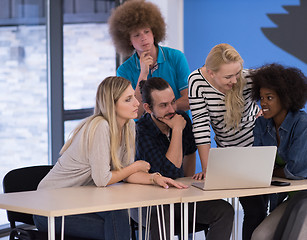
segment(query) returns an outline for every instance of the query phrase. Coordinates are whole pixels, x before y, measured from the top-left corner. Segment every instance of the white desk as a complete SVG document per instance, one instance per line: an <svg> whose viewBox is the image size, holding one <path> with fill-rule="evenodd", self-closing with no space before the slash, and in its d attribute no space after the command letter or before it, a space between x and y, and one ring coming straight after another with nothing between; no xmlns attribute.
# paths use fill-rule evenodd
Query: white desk
<svg viewBox="0 0 307 240"><path fill-rule="evenodd" d="M95 212L114 210L156 205L180 203L181 199L180 194L181 189L164 189L158 186L121 183L103 188L99 188L94 186L65 188L59 189L33 191L13 193L0 194L0 208L8 210L44 216L48 217L49 228L48 226L49 239L54 240L55 238L55 234L54 217Z"/></svg>
<svg viewBox="0 0 307 240"><path fill-rule="evenodd" d="M194 187L186 189L174 189L176 188L164 189L158 186L121 183L103 188L99 188L94 186L56 189L24 192L0 194L0 208L8 210L32 214L40 215L48 217L49 227L49 239L55 240L54 217L86 213L115 210L157 205L178 203L183 202L186 208L189 202L193 202L210 200L255 195L274 193L291 191L307 189L307 180L299 180L295 181L285 180L291 182L290 186L281 187L273 186L266 188L240 189L232 190L203 191ZM188 185L195 181L190 178L178 179ZM185 237L187 240L187 219L185 219ZM171 226L171 234L174 233Z"/></svg>
<svg viewBox="0 0 307 240"><path fill-rule="evenodd" d="M228 198L247 196L268 194L284 192L302 190L307 189L307 179L303 180L293 180L278 178L273 177L273 180L276 180L290 182L290 186L273 186L262 188L237 189L227 190L210 190L204 191L195 187L191 187L183 192L181 196L182 196L182 202L190 202L210 200ZM198 181L192 179L186 178L178 180L190 186L193 182Z"/></svg>
<svg viewBox="0 0 307 240"><path fill-rule="evenodd" d="M241 189L223 190L212 190L204 191L195 187L191 187L188 189L182 192L181 196L181 200L184 204L185 217L187 216L188 210L188 203L202 201L229 198L248 196L268 194L274 193L287 192L307 189L307 180L291 180L279 178L274 177L273 180L285 181L290 182L290 186L273 186L262 188ZM184 239L188 239L188 223L187 219L183 219L185 220L184 227L184 235L185 233ZM190 186L193 182L197 181L188 178L184 178L180 180Z"/></svg>

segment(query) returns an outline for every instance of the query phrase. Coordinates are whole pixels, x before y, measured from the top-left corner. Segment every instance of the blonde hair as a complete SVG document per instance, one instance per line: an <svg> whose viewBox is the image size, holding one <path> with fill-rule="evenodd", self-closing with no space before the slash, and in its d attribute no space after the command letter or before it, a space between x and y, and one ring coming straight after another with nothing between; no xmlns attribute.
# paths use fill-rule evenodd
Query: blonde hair
<svg viewBox="0 0 307 240"><path fill-rule="evenodd" d="M83 130L80 143L83 154L87 156L93 144L93 139L95 131L100 121L105 120L108 122L110 131L110 147L111 163L115 170L120 170L123 166L123 162L128 163L135 149L135 135L130 126L134 124L132 120L127 121L124 125L122 135L125 141L125 145L127 152L127 159L120 160L118 154L118 150L120 146L120 134L116 118L116 103L123 93L131 83L127 79L120 77L108 77L102 81L98 87L96 97L96 103L93 115L87 118L83 121L73 130L71 138L65 143L60 152L61 156L65 152L82 128Z"/></svg>
<svg viewBox="0 0 307 240"><path fill-rule="evenodd" d="M242 74L242 70L240 76L237 80L237 82L231 90L225 94L225 100L226 112L224 116L226 124L226 127L233 128L238 128L241 121L244 104L243 91L245 84L246 86L246 81ZM241 65L241 71L243 68L243 60L240 55L231 45L223 43L224 44L219 44L213 47L208 55L206 59L205 65L206 69L210 69L215 72L220 70L221 65L235 62L239 62Z"/></svg>

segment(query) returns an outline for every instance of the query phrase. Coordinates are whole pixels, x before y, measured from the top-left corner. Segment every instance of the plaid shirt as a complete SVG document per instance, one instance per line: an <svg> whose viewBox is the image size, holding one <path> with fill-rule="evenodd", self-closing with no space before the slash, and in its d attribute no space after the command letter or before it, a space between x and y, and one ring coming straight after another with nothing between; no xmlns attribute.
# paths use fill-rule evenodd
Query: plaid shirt
<svg viewBox="0 0 307 240"><path fill-rule="evenodd" d="M177 168L171 161L167 159L166 154L170 145L170 141L166 135L162 133L153 121L150 114L146 113L136 124L136 160L144 160L150 163L151 167L150 172L159 172L164 176L169 177L175 179L175 178L184 177L183 167ZM177 112L184 117L186 121L186 125L183 131L182 144L183 156L188 155L194 153L197 149L195 143L194 137L192 131L192 126L191 121L188 115L184 112ZM172 132L170 130L170 140L172 136Z"/></svg>

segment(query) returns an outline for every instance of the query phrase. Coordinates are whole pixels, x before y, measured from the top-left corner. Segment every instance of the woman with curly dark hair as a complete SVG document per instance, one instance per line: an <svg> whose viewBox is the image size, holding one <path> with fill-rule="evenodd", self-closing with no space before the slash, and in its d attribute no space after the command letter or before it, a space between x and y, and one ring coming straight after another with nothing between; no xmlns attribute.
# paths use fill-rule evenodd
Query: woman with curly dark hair
<svg viewBox="0 0 307 240"><path fill-rule="evenodd" d="M141 80L146 80L152 77L160 77L168 81L174 92L177 102L178 109L185 111L189 109L188 94L188 87L187 80L190 73L189 67L186 59L183 53L178 50L166 47L159 46L158 44L165 39L166 25L159 9L155 4L141 0L128 0L123 4L116 8L109 19L109 31L115 46L118 52L126 56L133 55L122 64L117 70L117 75L125 78L132 82L132 86L136 91L136 97L141 103L141 97L138 85ZM143 112L142 104L139 105L139 118Z"/></svg>
<svg viewBox="0 0 307 240"><path fill-rule="evenodd" d="M260 100L263 116L256 120L254 131L254 146L277 146L278 148L273 176L291 179L303 179L307 178L307 115L305 111L301 110L304 106L307 100L307 78L298 68L287 67L277 64L270 64L262 67L251 74L251 78L253 81L252 95L254 100ZM285 201L278 206L258 227L253 234L252 239L273 239L274 233L281 217L289 201ZM293 193L289 193L289 200ZM284 196L282 200L288 196Z"/></svg>

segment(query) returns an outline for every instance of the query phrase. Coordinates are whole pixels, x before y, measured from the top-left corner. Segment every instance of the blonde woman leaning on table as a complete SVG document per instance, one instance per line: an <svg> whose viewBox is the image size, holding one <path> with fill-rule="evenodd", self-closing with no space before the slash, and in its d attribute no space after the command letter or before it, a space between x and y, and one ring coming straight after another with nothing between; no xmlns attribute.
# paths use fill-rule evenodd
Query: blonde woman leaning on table
<svg viewBox="0 0 307 240"><path fill-rule="evenodd" d="M215 140L218 147L222 147L241 146L241 147L252 146L253 142L253 130L256 118L260 115L260 110L255 101L251 100L251 90L252 82L249 78L245 77L248 72L243 69L243 60L239 54L233 47L228 44L219 44L212 48L206 59L204 66L192 72L189 77L189 99L193 122L193 131L202 166L202 171L194 176L195 180L204 178L206 169L211 141L210 124L215 133ZM261 196L239 198L244 210L243 235L243 240L249 240L253 231L266 216L267 197Z"/></svg>
<svg viewBox="0 0 307 240"><path fill-rule="evenodd" d="M97 91L96 100L96 104L94 114L83 121L73 132L72 136L63 147L61 151L61 156L55 166L39 184L38 189L59 188L89 185L95 185L98 187L104 187L122 180L133 183L150 184L156 184L166 188L169 186L174 186L178 188L185 188L186 186L171 179L163 177L158 174L149 174L150 164L144 161L138 161L134 162L135 149L135 122L131 119L136 118L139 104L134 95L134 91L129 81L121 77L108 77L100 83ZM70 216L65 217L65 233L71 236L75 236L93 239L130 239L130 231L127 210L112 211ZM41 216L34 216L35 226L42 231L47 231L48 227L46 218ZM61 219L56 219L56 232L60 232Z"/></svg>

